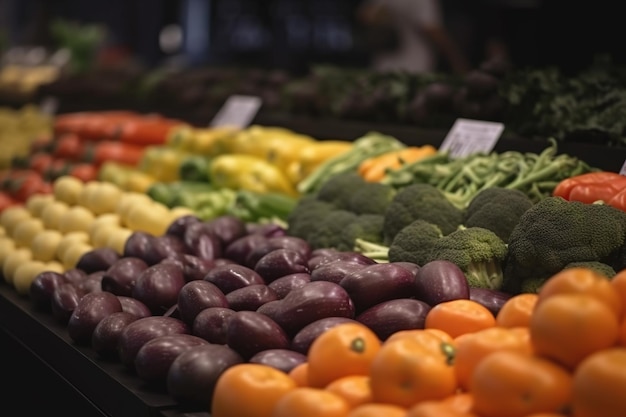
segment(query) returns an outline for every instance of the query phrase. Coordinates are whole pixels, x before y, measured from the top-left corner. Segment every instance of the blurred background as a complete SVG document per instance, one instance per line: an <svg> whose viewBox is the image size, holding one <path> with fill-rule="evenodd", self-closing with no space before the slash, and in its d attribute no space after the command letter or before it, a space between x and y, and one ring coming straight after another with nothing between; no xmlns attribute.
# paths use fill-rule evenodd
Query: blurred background
<svg viewBox="0 0 626 417"><path fill-rule="evenodd" d="M324 63L357 67L366 67L371 64L372 50L366 41L357 14L363 0L109 0L105 1L67 0L0 0L0 50L23 46L57 47L60 35L51 23L61 20L83 25L97 25L100 37L77 32L66 36L64 43L78 42L77 38L93 36L98 39L97 60L101 63L129 62L151 68L166 65L189 67L205 65L231 65L278 68L296 72L304 72L311 64ZM624 62L625 50L622 45L624 30L616 9L619 2L597 0L593 2L550 0L440 0L440 6L444 27L472 66L476 66L494 52L494 44L518 67L556 65L566 71L575 71L588 65L595 54L608 53L616 62ZM437 68L444 71L450 69L445 60L440 60Z"/></svg>

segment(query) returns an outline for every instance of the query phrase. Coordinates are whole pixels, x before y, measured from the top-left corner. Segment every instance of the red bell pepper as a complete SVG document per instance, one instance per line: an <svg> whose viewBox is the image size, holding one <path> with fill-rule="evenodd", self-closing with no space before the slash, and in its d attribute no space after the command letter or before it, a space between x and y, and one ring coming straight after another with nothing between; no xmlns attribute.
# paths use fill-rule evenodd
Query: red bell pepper
<svg viewBox="0 0 626 417"><path fill-rule="evenodd" d="M570 201L578 201L590 204L596 202L601 201L607 204L619 193L623 190L626 190L626 176L617 173L605 171L597 171L578 175L561 181L555 188L553 192L553 196L558 196Z"/></svg>

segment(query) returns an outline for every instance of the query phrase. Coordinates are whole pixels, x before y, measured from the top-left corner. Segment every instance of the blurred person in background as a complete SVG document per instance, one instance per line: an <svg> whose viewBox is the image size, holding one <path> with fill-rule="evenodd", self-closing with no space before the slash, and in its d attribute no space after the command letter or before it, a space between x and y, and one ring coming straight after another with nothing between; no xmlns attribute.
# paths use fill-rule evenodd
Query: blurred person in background
<svg viewBox="0 0 626 417"><path fill-rule="evenodd" d="M366 0L357 11L358 20L366 30L365 35L370 46L372 58L372 67L376 70L384 72L401 71L416 73L432 72L444 67L457 74L463 74L471 69L469 60L450 35L444 23L441 3L437 0Z"/></svg>

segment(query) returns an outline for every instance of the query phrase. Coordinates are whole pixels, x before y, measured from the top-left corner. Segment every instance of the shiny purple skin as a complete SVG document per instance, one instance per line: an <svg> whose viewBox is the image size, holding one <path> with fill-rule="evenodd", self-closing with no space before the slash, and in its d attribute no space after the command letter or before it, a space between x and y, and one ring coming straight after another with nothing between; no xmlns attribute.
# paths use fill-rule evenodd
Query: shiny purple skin
<svg viewBox="0 0 626 417"><path fill-rule="evenodd" d="M262 284L266 283L264 279L254 270L245 266L237 264L225 264L223 265L216 266L206 273L203 279L215 285L225 294L227 294L235 290L249 285Z"/></svg>
<svg viewBox="0 0 626 417"><path fill-rule="evenodd" d="M107 247L99 247L91 250L82 255L76 264L76 268L83 270L88 274L98 271L106 270L121 257L114 249Z"/></svg>
<svg viewBox="0 0 626 417"><path fill-rule="evenodd" d="M102 280L105 272L106 271L103 270L99 271L93 272L89 274L81 281L75 284L77 287L86 293L98 292L102 291Z"/></svg>
<svg viewBox="0 0 626 417"><path fill-rule="evenodd" d="M415 278L412 272L405 268L391 263L369 265L345 276L341 281L339 285L345 289L354 303L357 314L381 302L395 299L412 297L415 293Z"/></svg>
<svg viewBox="0 0 626 417"><path fill-rule="evenodd" d="M296 273L310 273L309 267L307 262L308 258L300 252L292 249L275 249L261 257L256 263L254 270L263 278L266 283L270 283L275 280L284 276Z"/></svg>
<svg viewBox="0 0 626 417"><path fill-rule="evenodd" d="M202 221L200 218L194 215L186 215L179 217L170 223L164 234L175 236L182 239L189 224L198 223Z"/></svg>
<svg viewBox="0 0 626 417"><path fill-rule="evenodd" d="M308 265L311 271L312 271L321 266L336 261L345 261L365 265L371 265L376 264L376 261L360 253L350 251L322 250L319 249L314 251L308 261Z"/></svg>
<svg viewBox="0 0 626 417"><path fill-rule="evenodd" d="M432 306L442 302L458 299L469 299L469 287L467 279L461 269L455 264L446 260L436 260L427 263L420 268L415 278L415 294L416 298L423 301Z"/></svg>
<svg viewBox="0 0 626 417"><path fill-rule="evenodd" d="M477 302L481 304L487 308L494 316L496 316L504 304L512 295L503 291L479 288L469 288L469 299Z"/></svg>
<svg viewBox="0 0 626 417"><path fill-rule="evenodd" d="M148 264L143 259L136 257L122 257L106 270L102 280L102 289L120 296L131 296L133 288L137 279L144 270L148 268Z"/></svg>
<svg viewBox="0 0 626 417"><path fill-rule="evenodd" d="M102 319L96 326L92 334L91 343L91 347L101 358L111 360L119 360L117 347L120 335L123 329L129 324L135 321L139 318L133 314L125 311L113 313Z"/></svg>
<svg viewBox="0 0 626 417"><path fill-rule="evenodd" d="M246 258L244 264L245 265L251 268L255 268L259 260L271 252L278 249L287 249L297 252L305 259L309 259L312 250L311 247L307 241L298 237L287 235L282 236L276 236L268 238L264 241L254 247L250 252Z"/></svg>
<svg viewBox="0 0 626 417"><path fill-rule="evenodd" d="M187 228L183 237L183 241L188 249L188 253L203 259L214 259L222 257L223 253L223 244L220 238L216 235L211 227L205 222L204 222L190 224Z"/></svg>
<svg viewBox="0 0 626 417"><path fill-rule="evenodd" d="M152 315L152 313L148 307L142 302L137 299L131 297L125 296L117 296L122 306L122 311L132 314L139 318L148 317Z"/></svg>
<svg viewBox="0 0 626 417"><path fill-rule="evenodd" d="M395 264L406 268L409 270L416 276L421 266L413 262L407 261L397 261L393 263Z"/></svg>
<svg viewBox="0 0 626 417"><path fill-rule="evenodd" d="M239 353L244 359L248 359L257 353L269 349L285 349L289 348L290 341L287 335L280 325L266 315L257 312L249 311L239 311L232 315L228 321L227 326L227 345Z"/></svg>
<svg viewBox="0 0 626 417"><path fill-rule="evenodd" d="M191 329L182 321L173 317L155 316L151 316L135 320L124 327L119 336L117 349L121 363L131 370L134 370L134 361L138 351L147 342L157 337L172 334L189 334Z"/></svg>
<svg viewBox="0 0 626 417"><path fill-rule="evenodd" d="M262 305L271 301L278 300L279 298L275 291L265 284L252 284L227 293L226 298L229 308L230 308L236 311L255 311Z"/></svg>
<svg viewBox="0 0 626 417"><path fill-rule="evenodd" d="M185 408L203 410L210 410L214 389L219 378L226 370L235 365L244 363L244 359L235 351L226 345L207 344L191 347L177 356L170 366L166 379L166 391L174 400Z"/></svg>
<svg viewBox="0 0 626 417"><path fill-rule="evenodd" d="M71 268L62 273L64 274L63 275L66 279L68 283L71 283L75 285L77 284L85 278L88 274L84 271L80 269L76 268Z"/></svg>
<svg viewBox="0 0 626 417"><path fill-rule="evenodd" d="M274 223L246 223L246 228L247 234L254 234L261 235L267 237L280 236L284 236L287 234L286 229L282 226L278 224Z"/></svg>
<svg viewBox="0 0 626 417"><path fill-rule="evenodd" d="M76 286L70 283L64 283L57 287L53 292L50 305L52 314L59 323L63 324L67 324L74 310L85 293Z"/></svg>
<svg viewBox="0 0 626 417"><path fill-rule="evenodd" d="M153 244L156 237L149 233L141 231L134 231L127 239L125 243L122 255L124 257L134 257L142 259L149 265L154 265L153 260L155 258L151 255L153 251Z"/></svg>
<svg viewBox="0 0 626 417"><path fill-rule="evenodd" d="M266 365L283 372L288 373L294 368L307 361L307 356L289 349L270 349L259 352L251 357L248 361L250 363Z"/></svg>
<svg viewBox="0 0 626 417"><path fill-rule="evenodd" d="M357 316L356 320L370 328L380 339L384 341L392 334L402 330L423 329L427 313L431 310L431 306L424 302L419 300L405 298L407 299L397 299L386 301L371 307Z"/></svg>
<svg viewBox="0 0 626 417"><path fill-rule="evenodd" d="M111 293L102 291L100 292L94 292L85 294L79 301L72 313L66 327L69 336L77 345L88 345L91 343L92 333L99 322L110 314L122 311L122 306L117 296Z"/></svg>
<svg viewBox="0 0 626 417"><path fill-rule="evenodd" d="M196 280L186 283L181 289L178 296L177 306L182 321L191 326L197 314L204 309L211 307L228 307L229 304L225 295L217 286L207 281L201 280Z"/></svg>
<svg viewBox="0 0 626 417"><path fill-rule="evenodd" d="M164 386L166 382L167 374L172 363L180 354L192 347L209 344L206 340L200 338L189 334L171 334L157 337L152 339L144 344L137 353L134 363L137 375L148 384L154 386Z"/></svg>
<svg viewBox="0 0 626 417"><path fill-rule="evenodd" d="M179 260L181 261L184 277L187 282L195 280L202 280L211 269L220 264L220 260L211 260L203 259L191 254L184 254Z"/></svg>
<svg viewBox="0 0 626 417"><path fill-rule="evenodd" d="M228 321L232 315L236 313L235 311L229 308L221 307L211 307L203 310L196 315L191 328L191 333L206 340L211 343L225 345L227 342L227 327Z"/></svg>
<svg viewBox="0 0 626 417"><path fill-rule="evenodd" d="M328 317L341 317L354 318L355 311L353 302L344 288L337 284L325 281L312 282L292 291L283 299L267 303L257 309L257 312L268 315L286 331L288 335L294 335L305 326L317 320Z"/></svg>
<svg viewBox="0 0 626 417"><path fill-rule="evenodd" d="M248 234L235 240L226 246L223 251L223 256L228 259L230 259L234 262L241 265L245 265L246 260L250 253L258 246L262 244L267 240L266 236L259 234Z"/></svg>
<svg viewBox="0 0 626 417"><path fill-rule="evenodd" d="M231 215L223 215L206 221L207 227L220 239L223 248L225 247L237 239L247 234L246 226L244 221L238 217Z"/></svg>
<svg viewBox="0 0 626 417"><path fill-rule="evenodd" d="M31 284L29 291L29 297L34 307L39 310L49 312L51 308L51 303L52 295L56 289L61 285L68 282L66 277L61 273L49 270L40 273L36 276Z"/></svg>
<svg viewBox="0 0 626 417"><path fill-rule="evenodd" d="M330 281L339 284L344 277L352 273L365 267L365 265L347 260L337 260L335 261L321 265L311 271L310 275L311 277L311 281Z"/></svg>
<svg viewBox="0 0 626 417"><path fill-rule="evenodd" d="M182 269L176 265L171 263L160 263L151 266L142 272L137 279L132 291L132 297L141 301L149 307L153 314L162 314L169 308L177 303L179 292L186 283L184 278Z"/></svg>
<svg viewBox="0 0 626 417"><path fill-rule="evenodd" d="M308 273L293 273L295 274L290 274L277 279L267 285L277 294L278 299L282 299L290 292L294 289L303 287L307 283L311 282L311 275Z"/></svg>
<svg viewBox="0 0 626 417"><path fill-rule="evenodd" d="M340 324L347 323L355 323L356 320L345 317L327 317L315 321L305 326L299 331L294 336L292 339L290 349L301 354L307 354L311 345L316 338L327 330Z"/></svg>
<svg viewBox="0 0 626 417"><path fill-rule="evenodd" d="M148 263L151 265L158 263L167 258L177 258L181 257L189 251L182 238L172 235L166 235L156 236L151 243L152 249L148 254Z"/></svg>

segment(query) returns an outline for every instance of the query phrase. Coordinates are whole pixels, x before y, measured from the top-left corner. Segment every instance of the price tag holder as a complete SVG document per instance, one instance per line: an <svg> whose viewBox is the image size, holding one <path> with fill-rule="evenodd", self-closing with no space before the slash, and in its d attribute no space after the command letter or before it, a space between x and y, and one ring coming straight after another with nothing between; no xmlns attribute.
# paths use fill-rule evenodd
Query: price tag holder
<svg viewBox="0 0 626 417"><path fill-rule="evenodd" d="M619 172L620 175L622 175L626 176L626 161L625 161L622 166Z"/></svg>
<svg viewBox="0 0 626 417"><path fill-rule="evenodd" d="M228 126L239 128L245 128L251 123L262 105L261 97L240 95L233 95L228 98L222 107L214 117L210 124L211 127Z"/></svg>
<svg viewBox="0 0 626 417"><path fill-rule="evenodd" d="M41 101L39 105L41 112L46 115L50 116L54 116L57 114L60 104L59 99L55 97L49 96L45 96Z"/></svg>
<svg viewBox="0 0 626 417"><path fill-rule="evenodd" d="M468 156L477 153L488 153L494 148L504 129L504 125L501 123L458 118L455 122L440 146L439 151L447 151L451 157L455 158Z"/></svg>

